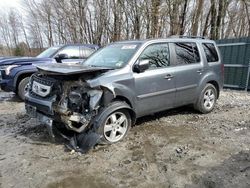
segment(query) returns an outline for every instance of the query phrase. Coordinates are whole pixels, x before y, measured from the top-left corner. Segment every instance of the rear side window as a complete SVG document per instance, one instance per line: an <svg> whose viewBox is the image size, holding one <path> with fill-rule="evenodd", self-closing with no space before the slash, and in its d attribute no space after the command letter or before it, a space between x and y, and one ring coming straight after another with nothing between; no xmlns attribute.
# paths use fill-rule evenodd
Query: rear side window
<svg viewBox="0 0 250 188"><path fill-rule="evenodd" d="M196 43L185 43L182 42L178 43L174 43L176 56L176 60L173 65L175 66L179 65L183 65L196 63L200 62L200 57L198 49Z"/></svg>
<svg viewBox="0 0 250 188"><path fill-rule="evenodd" d="M217 62L219 60L218 55L218 54L214 45L215 44L209 43L203 43L202 45L206 56L207 62Z"/></svg>

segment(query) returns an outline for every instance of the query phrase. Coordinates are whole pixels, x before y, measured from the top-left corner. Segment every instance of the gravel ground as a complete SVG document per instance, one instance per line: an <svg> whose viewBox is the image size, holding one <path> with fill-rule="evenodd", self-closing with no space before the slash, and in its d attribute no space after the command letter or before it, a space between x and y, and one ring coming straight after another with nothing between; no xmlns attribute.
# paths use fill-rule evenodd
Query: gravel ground
<svg viewBox="0 0 250 188"><path fill-rule="evenodd" d="M243 188L250 187L250 93L229 90L222 92L216 108L212 113L204 115L198 113L189 107L185 107L156 114L139 119L136 125L132 128L124 141L110 146L98 146L86 155L67 151L62 140L58 138L55 143L51 141L45 127L35 120L25 116L24 105L12 93L0 92L0 188L17 187L45 187L50 188L59 187L63 188L80 187L88 188L103 187L148 187L191 188L195 187L214 188Z"/></svg>

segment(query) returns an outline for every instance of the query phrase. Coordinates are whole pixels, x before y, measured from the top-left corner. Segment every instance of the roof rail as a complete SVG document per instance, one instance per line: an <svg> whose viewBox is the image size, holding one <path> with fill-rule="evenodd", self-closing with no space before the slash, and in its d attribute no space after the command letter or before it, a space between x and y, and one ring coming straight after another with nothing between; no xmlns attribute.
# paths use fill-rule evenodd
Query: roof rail
<svg viewBox="0 0 250 188"><path fill-rule="evenodd" d="M196 36L182 35L173 35L169 37L174 38L191 38L196 39L194 38L199 39L208 39L206 37L202 36Z"/></svg>

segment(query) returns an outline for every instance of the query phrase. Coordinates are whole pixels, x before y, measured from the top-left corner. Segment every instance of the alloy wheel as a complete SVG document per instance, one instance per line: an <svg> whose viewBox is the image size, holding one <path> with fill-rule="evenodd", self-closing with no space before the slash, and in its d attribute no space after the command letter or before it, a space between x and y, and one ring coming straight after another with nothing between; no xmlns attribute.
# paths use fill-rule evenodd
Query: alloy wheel
<svg viewBox="0 0 250 188"><path fill-rule="evenodd" d="M213 107L215 103L215 94L213 90L214 89L207 89L204 94L203 100L203 104L205 109L210 110L212 107L213 109Z"/></svg>
<svg viewBox="0 0 250 188"><path fill-rule="evenodd" d="M112 143L117 142L122 139L125 135L127 131L128 127L128 120L125 114L121 112L115 112L111 114L110 114L106 120L105 122L104 129L104 135L107 140Z"/></svg>

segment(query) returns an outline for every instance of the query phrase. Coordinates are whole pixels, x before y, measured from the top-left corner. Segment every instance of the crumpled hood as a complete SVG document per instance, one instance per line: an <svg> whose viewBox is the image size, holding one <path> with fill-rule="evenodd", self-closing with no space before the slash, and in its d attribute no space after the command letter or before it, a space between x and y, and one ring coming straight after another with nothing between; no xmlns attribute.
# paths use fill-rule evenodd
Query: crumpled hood
<svg viewBox="0 0 250 188"><path fill-rule="evenodd" d="M0 60L0 66L7 65L13 65L11 64L20 65L26 65L33 64L46 63L50 63L54 61L54 59L50 58L44 58L28 57L1 57Z"/></svg>
<svg viewBox="0 0 250 188"><path fill-rule="evenodd" d="M36 66L39 71L40 72L44 74L57 75L71 75L84 73L97 72L105 72L109 70L111 70L111 68L101 67L92 67L80 64L73 64L61 63L58 63L54 64L48 64L36 65Z"/></svg>

